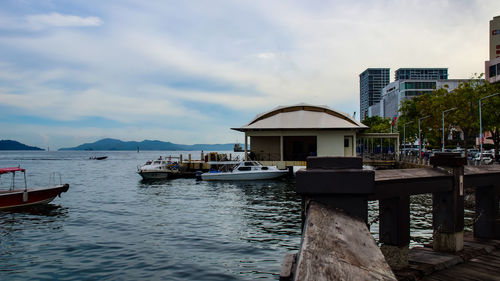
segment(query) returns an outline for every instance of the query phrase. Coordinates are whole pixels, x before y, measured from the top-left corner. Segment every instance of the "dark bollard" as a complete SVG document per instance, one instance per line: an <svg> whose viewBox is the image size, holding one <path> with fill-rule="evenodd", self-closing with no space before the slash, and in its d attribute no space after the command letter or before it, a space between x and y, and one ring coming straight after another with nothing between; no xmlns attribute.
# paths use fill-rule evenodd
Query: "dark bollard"
<svg viewBox="0 0 500 281"><path fill-rule="evenodd" d="M382 243L381 250L390 266L394 270L405 268L408 266L408 258L410 238L410 207L409 196L401 196L403 197L398 197L379 200L379 242Z"/></svg>
<svg viewBox="0 0 500 281"><path fill-rule="evenodd" d="M362 170L362 158L350 157L307 157L307 170L301 170L296 173L296 190L298 194L302 195L304 204L302 236L300 250L296 256L286 255L280 276L280 280L293 280L297 281L316 280L397 280L367 227L367 199L374 191L375 172L371 170Z"/></svg>
<svg viewBox="0 0 500 281"><path fill-rule="evenodd" d="M374 192L374 184L375 172L372 170L362 170L362 159L358 157L307 157L307 170L301 170L296 173L296 191L303 199L305 209L311 199L342 210L349 215L357 217L361 219L367 223L368 218L367 203L367 196Z"/></svg>
<svg viewBox="0 0 500 281"><path fill-rule="evenodd" d="M439 167L447 170L449 174L453 176L452 186L449 191L433 193L433 247L435 251L452 252L457 252L463 250L464 210L464 190L463 186L464 168L466 161L466 157L461 157L460 153L437 153L431 159L431 163L435 168Z"/></svg>

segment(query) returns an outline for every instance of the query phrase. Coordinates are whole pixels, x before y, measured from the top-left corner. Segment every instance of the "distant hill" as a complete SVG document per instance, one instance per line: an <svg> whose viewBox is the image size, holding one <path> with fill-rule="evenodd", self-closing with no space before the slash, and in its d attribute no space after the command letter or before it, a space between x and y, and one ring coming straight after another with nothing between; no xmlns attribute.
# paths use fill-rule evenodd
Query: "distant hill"
<svg viewBox="0 0 500 281"><path fill-rule="evenodd" d="M0 140L0 150L36 150L40 151L45 150L37 147L29 146L28 146L19 142L11 140Z"/></svg>
<svg viewBox="0 0 500 281"><path fill-rule="evenodd" d="M159 150L182 151L232 151L234 147L234 144L198 144L190 145L176 144L169 142L164 142L156 140L145 140L140 142L132 141L125 141L127 142L115 139L107 138L91 143L86 143L76 147L64 148L58 150L93 150L97 151L110 150L137 150L138 148L141 150Z"/></svg>

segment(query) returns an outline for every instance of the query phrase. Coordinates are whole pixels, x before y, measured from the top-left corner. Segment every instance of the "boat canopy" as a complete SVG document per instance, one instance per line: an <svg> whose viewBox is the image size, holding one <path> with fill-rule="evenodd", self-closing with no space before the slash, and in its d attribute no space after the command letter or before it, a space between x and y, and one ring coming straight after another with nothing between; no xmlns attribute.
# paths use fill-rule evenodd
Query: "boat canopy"
<svg viewBox="0 0 500 281"><path fill-rule="evenodd" d="M25 172L25 169L18 167L10 167L6 168L0 168L0 174L8 173L19 172L17 171L24 172Z"/></svg>

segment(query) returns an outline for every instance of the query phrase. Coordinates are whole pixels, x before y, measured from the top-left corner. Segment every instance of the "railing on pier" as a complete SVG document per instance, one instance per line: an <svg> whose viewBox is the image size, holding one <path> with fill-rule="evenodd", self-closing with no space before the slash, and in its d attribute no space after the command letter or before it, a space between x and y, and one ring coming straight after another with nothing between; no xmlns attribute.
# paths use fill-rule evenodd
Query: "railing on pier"
<svg viewBox="0 0 500 281"><path fill-rule="evenodd" d="M285 260L280 279L285 280L330 280L346 274L353 280L383 279L388 281L396 278L386 270L385 262L393 269L399 269L407 267L410 237L410 195L431 193L433 198L433 247L435 251L448 252L458 252L464 248L464 188L475 188L475 217L472 234L477 238L500 239L500 227L499 201L500 193L500 166L480 167L463 167L467 160L456 153L437 153L430 161L434 168L398 169L374 171L362 170L362 158L320 157L308 157L307 168L296 173L296 191L303 197L303 227L302 244L296 259L290 254ZM368 203L372 200L379 200L379 240L380 248L374 246L375 242L367 227L368 213ZM381 253L385 257L385 261L380 261ZM363 256L374 257L364 260ZM347 218L340 219L343 213ZM373 268L374 260L377 267Z"/></svg>

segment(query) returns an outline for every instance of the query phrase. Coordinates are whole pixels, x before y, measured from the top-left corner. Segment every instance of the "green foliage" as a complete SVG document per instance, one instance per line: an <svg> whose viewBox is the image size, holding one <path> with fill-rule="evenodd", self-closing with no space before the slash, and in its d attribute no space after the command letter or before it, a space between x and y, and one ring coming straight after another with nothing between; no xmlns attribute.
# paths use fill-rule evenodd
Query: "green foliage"
<svg viewBox="0 0 500 281"><path fill-rule="evenodd" d="M365 118L362 122L362 123L370 128L365 132L367 133L390 133L391 129L391 122L392 122L390 118L383 118L379 116L372 116L374 117L369 117Z"/></svg>
<svg viewBox="0 0 500 281"><path fill-rule="evenodd" d="M460 84L456 89L449 91L447 87L433 91L432 93L425 94L403 102L401 107L398 128L402 135L403 131L403 124L407 124L406 129L407 138L411 139L418 134L417 126L419 118L421 122L422 138L426 138L431 146L440 146L442 135L442 122L443 112L449 109L457 108L456 109L445 112L445 135L447 135L450 129L454 128L463 132L464 140L460 146L467 147L473 145L475 138L479 133L479 99L499 92L500 85L492 85L482 79L482 75L474 75L471 79ZM493 137L499 138L496 142L500 141L500 132L498 129L500 126L500 95L483 100L483 104L481 107L482 113L483 131L491 130L495 133L499 133Z"/></svg>

